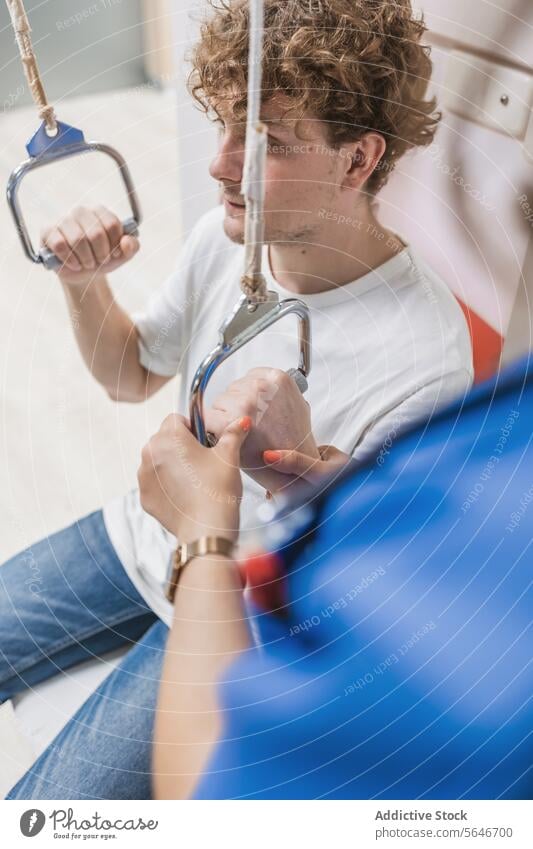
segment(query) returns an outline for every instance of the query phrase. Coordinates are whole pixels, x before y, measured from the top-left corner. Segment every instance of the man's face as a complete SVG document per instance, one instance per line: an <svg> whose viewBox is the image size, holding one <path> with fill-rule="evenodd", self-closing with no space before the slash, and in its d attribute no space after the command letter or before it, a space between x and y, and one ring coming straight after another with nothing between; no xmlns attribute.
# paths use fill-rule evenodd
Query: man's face
<svg viewBox="0 0 533 849"><path fill-rule="evenodd" d="M296 133L296 120L283 115L287 101L278 100L267 103L262 112L262 119L268 128L268 151L265 178L265 243L282 241L315 243L319 239L324 216L319 214L320 210L335 209L341 193L342 174L349 150L334 151L327 143L323 124L306 116L298 122L298 137ZM221 132L218 152L210 167L210 173L221 185L226 214L224 224L226 235L235 243L244 243L244 198L241 192L245 147L245 128L242 124L232 125L228 120Z"/></svg>

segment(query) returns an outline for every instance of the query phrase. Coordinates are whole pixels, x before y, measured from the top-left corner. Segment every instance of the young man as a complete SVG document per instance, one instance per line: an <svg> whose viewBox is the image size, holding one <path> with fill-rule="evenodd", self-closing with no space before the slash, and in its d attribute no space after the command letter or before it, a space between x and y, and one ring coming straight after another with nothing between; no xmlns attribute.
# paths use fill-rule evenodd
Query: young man
<svg viewBox="0 0 533 849"><path fill-rule="evenodd" d="M246 545L260 528L265 489L283 489L288 476L268 463L279 456L264 452L295 449L318 462L321 443L358 458L375 453L413 420L430 417L435 408L468 389L473 375L469 335L462 312L447 288L396 235L386 230L376 218L374 198L404 151L431 142L436 127L435 104L424 96L431 67L427 52L420 44L424 26L413 18L410 2L332 0L313 12L308 0L267 0L263 118L270 130L266 183L265 273L269 287L282 297L297 296L308 303L312 315L314 364L305 401L284 370L296 363L295 327L279 324L227 361L213 379L208 398L207 428L218 435L237 417L250 414L255 425L241 452L241 464L247 471L241 513L241 544ZM172 606L164 599L167 567L177 540L143 510L136 490L33 548L47 590L37 598L22 597L16 576L22 554L2 568L0 699L91 656L132 640L136 645L12 792L10 798L147 798L150 793L150 749L158 679ZM233 0L214 9L192 57L191 94L222 123L220 146L209 172L223 189L224 204L203 217L187 239L176 272L142 314L130 319L114 300L105 275L132 257L139 245L105 209L81 210L45 234L45 242L65 263L58 275L76 318L75 333L87 365L114 400L142 401L179 373L181 377L179 412L187 416L189 386L199 363L217 340L218 327L237 300L243 264L244 211L240 186L244 155L248 21L246 0ZM206 507L217 499L217 492L205 492ZM191 474L190 487L202 485Z"/></svg>

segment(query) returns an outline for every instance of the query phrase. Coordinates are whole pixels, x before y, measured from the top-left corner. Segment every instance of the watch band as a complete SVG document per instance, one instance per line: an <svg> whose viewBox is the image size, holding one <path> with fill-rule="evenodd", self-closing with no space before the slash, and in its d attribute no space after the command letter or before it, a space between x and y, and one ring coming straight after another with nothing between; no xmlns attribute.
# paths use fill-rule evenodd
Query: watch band
<svg viewBox="0 0 533 849"><path fill-rule="evenodd" d="M193 558L209 554L221 554L231 558L235 548L235 543L228 539L223 537L209 536L204 536L192 542L183 544L178 546L171 562L171 571L165 595L168 600L173 603L180 578L183 571L186 566Z"/></svg>

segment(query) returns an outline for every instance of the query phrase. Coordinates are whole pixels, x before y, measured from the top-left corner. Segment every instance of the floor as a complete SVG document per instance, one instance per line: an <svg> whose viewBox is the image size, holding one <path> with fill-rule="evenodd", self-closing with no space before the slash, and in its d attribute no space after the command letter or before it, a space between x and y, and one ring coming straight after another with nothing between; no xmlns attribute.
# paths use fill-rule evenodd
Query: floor
<svg viewBox="0 0 533 849"><path fill-rule="evenodd" d="M75 347L63 298L57 278L24 258L5 202L0 204L0 383L0 518L0 563L25 546L66 525L134 485L141 446L171 410L176 386L172 384L153 400L141 406L114 405L87 372ZM88 137L105 140L125 154L137 185L143 208L142 250L130 265L114 274L111 282L118 299L129 311L139 307L172 269L182 236L177 201L178 174L175 99L172 92L158 92L149 86L64 102L60 112L61 120L85 127ZM20 699L15 708L9 703L0 707L0 799L117 660L115 655L41 685ZM46 224L73 202L90 203L107 189L107 181L88 156L83 158L83 168L73 161L63 178L49 178L24 198L33 225ZM0 181L6 183L12 168L25 157L24 145L37 126L35 114L27 108L0 113Z"/></svg>

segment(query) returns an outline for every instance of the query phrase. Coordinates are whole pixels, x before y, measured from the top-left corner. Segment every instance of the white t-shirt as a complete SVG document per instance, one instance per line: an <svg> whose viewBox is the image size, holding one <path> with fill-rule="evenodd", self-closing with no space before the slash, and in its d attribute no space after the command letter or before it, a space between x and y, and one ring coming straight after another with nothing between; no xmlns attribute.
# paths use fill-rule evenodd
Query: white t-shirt
<svg viewBox="0 0 533 849"><path fill-rule="evenodd" d="M379 453L410 423L430 416L436 407L447 403L470 388L473 375L471 342L463 312L448 287L407 247L384 264L355 281L323 293L297 296L308 304L311 313L313 362L306 396L311 408L313 432L318 444L332 444L357 458ZM133 317L140 333L140 361L149 371L166 376L181 375L178 412L188 416L190 385L200 363L219 341L218 329L240 296L239 283L243 268L243 247L230 241L223 231L224 207L216 207L198 222L184 245L174 274L151 300L144 314ZM170 625L172 609L164 597L167 566L177 540L142 510L137 489L105 506L104 517L108 533L131 580L154 612ZM297 319L288 316L228 359L214 374L206 394L205 407L232 382L258 365L285 369L298 366ZM241 519L241 543L255 545L262 523L260 507L265 504L265 491L245 474ZM270 272L268 245L264 248L264 270L268 286L282 298L296 296L279 285Z"/></svg>

